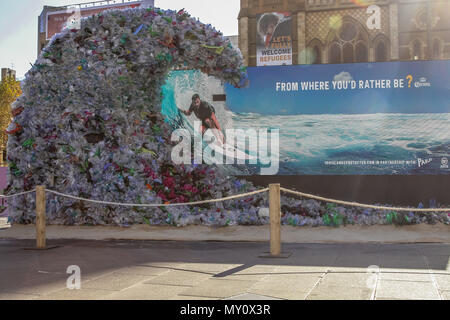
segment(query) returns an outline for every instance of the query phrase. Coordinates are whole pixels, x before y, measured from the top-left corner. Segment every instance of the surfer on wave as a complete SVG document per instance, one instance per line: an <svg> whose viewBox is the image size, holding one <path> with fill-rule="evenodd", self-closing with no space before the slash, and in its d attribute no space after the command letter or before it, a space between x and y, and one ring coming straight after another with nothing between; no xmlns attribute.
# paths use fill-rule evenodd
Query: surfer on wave
<svg viewBox="0 0 450 320"><path fill-rule="evenodd" d="M187 116L190 116L193 112L197 118L203 122L201 127L202 133L202 137L207 129L218 129L213 131L216 134L216 132L219 136L216 135L217 138L221 143L225 143L225 140L221 130L220 124L215 115L215 111L214 107L207 102L201 100L199 94L194 94L192 97L192 102L190 107L188 111L183 110L179 109L181 112Z"/></svg>

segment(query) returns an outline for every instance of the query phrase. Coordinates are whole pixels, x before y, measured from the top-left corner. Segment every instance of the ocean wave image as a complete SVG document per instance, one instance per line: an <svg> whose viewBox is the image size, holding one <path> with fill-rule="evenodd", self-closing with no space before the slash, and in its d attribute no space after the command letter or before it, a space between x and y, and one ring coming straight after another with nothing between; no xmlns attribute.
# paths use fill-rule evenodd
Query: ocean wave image
<svg viewBox="0 0 450 320"><path fill-rule="evenodd" d="M352 115L309 115L269 116L249 113L247 114L235 114L233 118L235 127L253 127L279 129L280 141L280 174L286 175L351 174L378 175L391 174L428 174L437 172L450 175L450 170L445 165L445 158L450 159L450 113L440 114L374 114Z"/></svg>
<svg viewBox="0 0 450 320"><path fill-rule="evenodd" d="M253 100L249 99L243 102L249 109L261 111L252 113L239 112L229 105L230 101L213 101L213 95L227 93L221 81L197 71L172 71L163 88L163 97L162 112L174 128L186 128L193 134L193 122L197 119L194 115L184 116L177 109L188 110L193 94L199 94L202 99L213 105L224 133L226 129L279 129L279 150L272 150L279 159L279 175L401 175L424 174L450 174L450 170L446 160L450 159L450 113L379 113L357 114L298 114L282 115L266 114L266 109L251 105ZM248 175L259 174L262 164L258 161L257 165L250 164L242 165L223 165L223 169L233 174ZM242 151L253 156L259 156L247 146ZM305 103L300 100L296 109L300 110L305 109ZM282 102L275 107L280 110L284 108ZM249 132L250 138L257 138L251 136L258 131Z"/></svg>

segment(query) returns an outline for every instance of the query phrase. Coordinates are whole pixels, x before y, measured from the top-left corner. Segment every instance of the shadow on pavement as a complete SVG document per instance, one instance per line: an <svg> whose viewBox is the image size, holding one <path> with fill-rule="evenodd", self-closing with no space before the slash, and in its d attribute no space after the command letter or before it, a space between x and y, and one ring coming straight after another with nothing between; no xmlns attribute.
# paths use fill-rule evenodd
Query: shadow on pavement
<svg viewBox="0 0 450 320"><path fill-rule="evenodd" d="M66 273L68 266L75 265L80 267L83 281L90 281L109 274L125 273L138 277L156 277L171 270L185 278L208 276L212 278L230 278L237 274L246 276L320 274L325 271L335 273L367 273L368 266L378 266L382 272L404 272L407 268L409 273L437 273L450 274L449 264L450 244L283 244L283 251L292 253L291 257L284 259L266 259L258 257L261 253L269 251L269 243L243 242L192 242L158 241L95 241L73 240L52 240L47 244L62 246L53 250L41 251L27 251L22 248L35 246L34 240L0 240L0 293L16 294L18 298L31 298L66 288L66 280L70 275ZM272 269L263 269L271 266L277 266Z"/></svg>

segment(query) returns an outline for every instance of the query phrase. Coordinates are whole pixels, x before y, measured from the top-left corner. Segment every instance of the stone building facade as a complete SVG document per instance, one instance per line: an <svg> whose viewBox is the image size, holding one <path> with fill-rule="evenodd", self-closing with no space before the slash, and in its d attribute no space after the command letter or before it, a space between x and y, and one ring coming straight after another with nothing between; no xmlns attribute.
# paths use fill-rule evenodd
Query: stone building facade
<svg viewBox="0 0 450 320"><path fill-rule="evenodd" d="M450 59L450 0L241 0L241 7L239 17L239 45L247 66L256 66L257 22L257 15L268 12L288 12L292 13L293 64L314 64L389 61L428 60Z"/></svg>
<svg viewBox="0 0 450 320"><path fill-rule="evenodd" d="M15 81L16 77L16 71L8 68L2 68L1 71L1 81L2 81L8 77L12 77Z"/></svg>

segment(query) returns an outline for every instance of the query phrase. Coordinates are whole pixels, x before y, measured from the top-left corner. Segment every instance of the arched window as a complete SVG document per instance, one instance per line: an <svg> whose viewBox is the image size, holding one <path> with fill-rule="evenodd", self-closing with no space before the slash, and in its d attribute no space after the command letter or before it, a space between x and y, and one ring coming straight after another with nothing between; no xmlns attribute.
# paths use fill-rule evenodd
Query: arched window
<svg viewBox="0 0 450 320"><path fill-rule="evenodd" d="M343 63L364 62L368 62L368 47L369 39L368 32L362 24L348 16L343 18L341 27L337 29L331 29L328 35L327 42L329 63Z"/></svg>
<svg viewBox="0 0 450 320"><path fill-rule="evenodd" d="M352 44L350 43L346 43L343 48L343 62L346 63L350 63L354 62L354 49Z"/></svg>
<svg viewBox="0 0 450 320"><path fill-rule="evenodd" d="M355 53L356 62L367 62L368 60L368 51L367 47L363 42L359 42L356 46Z"/></svg>
<svg viewBox="0 0 450 320"><path fill-rule="evenodd" d="M344 41L350 41L354 39L358 34L358 30L353 23L347 22L343 24L339 32L339 34L340 38Z"/></svg>
<svg viewBox="0 0 450 320"><path fill-rule="evenodd" d="M418 60L422 58L422 53L421 55L422 49L422 45L420 41L419 40L415 40L413 44L413 60Z"/></svg>
<svg viewBox="0 0 450 320"><path fill-rule="evenodd" d="M320 47L317 45L316 44L313 48L314 59L313 64L321 64L322 62L321 55L322 53Z"/></svg>
<svg viewBox="0 0 450 320"><path fill-rule="evenodd" d="M315 38L309 42L305 51L308 55L307 60L309 64L321 64L322 62L323 44L319 39Z"/></svg>
<svg viewBox="0 0 450 320"><path fill-rule="evenodd" d="M341 50L340 46L336 43L332 43L329 49L329 63L341 63Z"/></svg>
<svg viewBox="0 0 450 320"><path fill-rule="evenodd" d="M433 59L440 59L441 55L440 54L440 47L441 49L440 41L438 39L434 39L432 49L432 55Z"/></svg>
<svg viewBox="0 0 450 320"><path fill-rule="evenodd" d="M376 44L375 53L375 59L378 63L379 62L387 61L387 49L384 41L380 41Z"/></svg>

